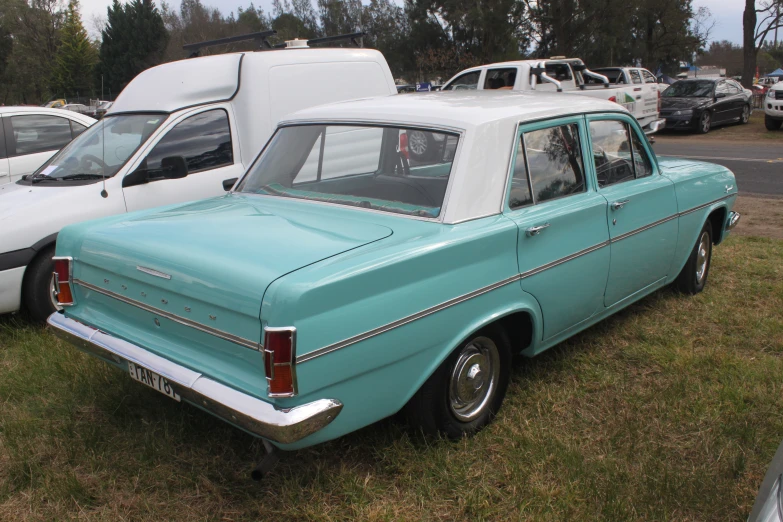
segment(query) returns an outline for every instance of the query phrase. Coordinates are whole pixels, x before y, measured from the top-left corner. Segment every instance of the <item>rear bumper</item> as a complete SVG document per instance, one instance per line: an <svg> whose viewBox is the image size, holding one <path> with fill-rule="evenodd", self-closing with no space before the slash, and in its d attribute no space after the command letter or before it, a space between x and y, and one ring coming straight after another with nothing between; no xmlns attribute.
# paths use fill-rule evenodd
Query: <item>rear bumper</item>
<svg viewBox="0 0 783 522"><path fill-rule="evenodd" d="M227 422L265 439L282 444L294 443L320 430L332 422L344 407L338 400L323 399L288 409L278 409L273 405L224 385L148 351L138 346L85 325L58 312L51 315L48 320L54 334L87 353L126 368L128 361L150 370L166 378L182 398Z"/></svg>
<svg viewBox="0 0 783 522"><path fill-rule="evenodd" d="M664 129L667 125L667 120L662 118L654 120L646 125L643 129L646 135L651 135L656 133Z"/></svg>

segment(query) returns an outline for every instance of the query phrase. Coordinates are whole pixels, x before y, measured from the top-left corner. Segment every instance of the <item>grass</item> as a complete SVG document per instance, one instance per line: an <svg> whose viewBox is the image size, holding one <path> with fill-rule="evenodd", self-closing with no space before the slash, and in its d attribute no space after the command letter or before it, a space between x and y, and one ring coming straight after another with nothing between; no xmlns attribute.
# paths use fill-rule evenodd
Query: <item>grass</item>
<svg viewBox="0 0 783 522"><path fill-rule="evenodd" d="M749 123L744 125L735 123L723 125L712 128L707 135L700 134L695 132L669 131L664 130L659 136L661 137L676 136L678 140L719 140L723 139L735 141L756 141L761 140L774 142L779 141L783 141L783 129L775 131L768 131L765 126L764 119L764 110L756 108L753 112L750 118Z"/></svg>
<svg viewBox="0 0 783 522"><path fill-rule="evenodd" d="M191 407L182 406L130 380L125 374L91 359L19 317L0 317L0 520L294 520L745 520L767 467L783 435L783 241L736 237L715 249L708 287L693 299L663 289L617 315L515 369L506 402L496 422L473 439L456 442L422 439L391 419L332 442L288 455L265 483L250 482L247 474L264 451L256 440Z"/></svg>

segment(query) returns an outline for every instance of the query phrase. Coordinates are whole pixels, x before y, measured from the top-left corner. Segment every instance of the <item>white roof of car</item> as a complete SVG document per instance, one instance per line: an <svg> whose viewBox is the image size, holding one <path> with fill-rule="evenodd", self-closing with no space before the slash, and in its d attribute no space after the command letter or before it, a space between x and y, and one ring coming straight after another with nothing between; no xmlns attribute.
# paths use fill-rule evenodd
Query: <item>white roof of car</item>
<svg viewBox="0 0 783 522"><path fill-rule="evenodd" d="M308 49L285 49L240 53L233 53L180 60L163 64L146 70L136 76L120 94L107 114L127 112L148 112L157 111L169 113L188 107L230 100L241 88L240 75L244 79L252 78L257 81L258 93L264 93L268 87L267 72L271 67L308 63L326 63L351 61L386 62L378 50L345 48Z"/></svg>
<svg viewBox="0 0 783 522"><path fill-rule="evenodd" d="M288 117L282 123L305 120L328 121L359 121L397 123L465 129L501 120L525 121L592 112L620 111L627 112L623 107L613 102L590 97L557 93L544 93L524 91L508 91L464 90L400 95L350 101L314 107L299 111Z"/></svg>
<svg viewBox="0 0 783 522"><path fill-rule="evenodd" d="M504 203L506 183L509 175L511 151L516 147L518 123L596 112L628 112L618 104L590 97L557 93L506 91L452 91L421 94L405 94L344 102L310 108L295 113L284 120L280 125L310 122L378 123L441 128L464 131L457 150L441 215L438 219L445 223L451 224L501 213Z"/></svg>
<svg viewBox="0 0 783 522"><path fill-rule="evenodd" d="M0 106L0 116L10 114L23 114L27 113L32 114L47 114L55 116L64 117L78 121L88 126L98 121L86 115L60 108L49 108L29 106Z"/></svg>

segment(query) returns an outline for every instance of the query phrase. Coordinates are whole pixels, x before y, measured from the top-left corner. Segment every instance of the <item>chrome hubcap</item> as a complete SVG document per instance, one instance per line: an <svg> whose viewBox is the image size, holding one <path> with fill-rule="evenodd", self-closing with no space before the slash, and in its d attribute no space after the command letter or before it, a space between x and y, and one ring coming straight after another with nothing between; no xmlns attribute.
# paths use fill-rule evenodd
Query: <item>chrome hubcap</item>
<svg viewBox="0 0 783 522"><path fill-rule="evenodd" d="M701 284L706 274L709 257L710 248L711 248L709 235L704 231L700 239L697 253L696 268L696 274L697 282Z"/></svg>
<svg viewBox="0 0 783 522"><path fill-rule="evenodd" d="M710 118L708 114L705 114L702 118L702 127L705 132L710 130Z"/></svg>
<svg viewBox="0 0 783 522"><path fill-rule="evenodd" d="M747 106L746 105L743 109L742 120L743 122L747 122L749 118L749 110Z"/></svg>
<svg viewBox="0 0 783 522"><path fill-rule="evenodd" d="M464 422L468 422L480 416L492 401L496 390L500 372L499 355L497 347L491 339L484 337L477 337L462 350L452 371L449 394L449 402L451 410L456 418Z"/></svg>
<svg viewBox="0 0 783 522"><path fill-rule="evenodd" d="M415 131L408 134L408 146L411 151L417 155L422 155L426 152L427 146L427 141L425 136L423 132L419 131Z"/></svg>

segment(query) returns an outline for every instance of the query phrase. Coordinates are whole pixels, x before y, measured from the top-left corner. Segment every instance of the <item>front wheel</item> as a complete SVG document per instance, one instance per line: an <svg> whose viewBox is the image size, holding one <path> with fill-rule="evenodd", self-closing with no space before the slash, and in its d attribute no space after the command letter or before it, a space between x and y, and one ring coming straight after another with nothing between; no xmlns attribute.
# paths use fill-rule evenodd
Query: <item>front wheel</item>
<svg viewBox="0 0 783 522"><path fill-rule="evenodd" d="M676 285L678 289L684 293L694 295L702 291L706 283L711 262L712 242L712 228L711 223L708 219L700 233L696 243L684 267L676 280Z"/></svg>
<svg viewBox="0 0 783 522"><path fill-rule="evenodd" d="M769 117L768 115L765 115L765 125L766 129L772 131L779 130L783 121Z"/></svg>
<svg viewBox="0 0 783 522"><path fill-rule="evenodd" d="M698 133L705 134L709 132L711 128L711 116L709 112L705 111L701 116L699 120Z"/></svg>
<svg viewBox="0 0 783 522"><path fill-rule="evenodd" d="M54 263L52 259L54 255L54 245L42 250L36 258L27 266L23 288L23 297L25 306L34 320L44 322L53 313L59 309L55 295L54 278Z"/></svg>
<svg viewBox="0 0 783 522"><path fill-rule="evenodd" d="M749 121L751 110L749 105L744 105L743 108L740 121L741 124L747 124Z"/></svg>
<svg viewBox="0 0 783 522"><path fill-rule="evenodd" d="M404 412L410 425L428 434L440 433L451 439L457 439L474 434L490 423L500 408L508 386L511 362L511 352L508 337L502 328L496 326L486 328L472 336L448 357L407 404Z"/></svg>

